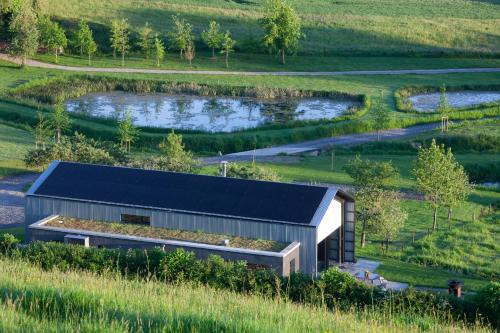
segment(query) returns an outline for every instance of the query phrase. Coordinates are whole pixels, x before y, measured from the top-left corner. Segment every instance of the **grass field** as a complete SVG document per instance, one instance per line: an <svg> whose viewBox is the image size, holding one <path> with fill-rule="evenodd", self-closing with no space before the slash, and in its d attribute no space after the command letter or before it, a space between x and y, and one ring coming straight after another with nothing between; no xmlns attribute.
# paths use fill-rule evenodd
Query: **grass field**
<svg viewBox="0 0 500 333"><path fill-rule="evenodd" d="M311 56L297 55L289 57L287 65L284 66L271 59L269 55L262 54L232 53L229 59L229 67L226 68L223 55L213 59L210 52L198 52L191 67L187 61L180 61L178 55L174 53L168 53L158 68L155 59L146 60L143 55L135 52L126 56L125 67L132 68L198 70L245 71L340 71L373 70L422 69L457 68L485 68L500 67L500 58L470 58L418 57L398 57L392 56L388 57L360 56L353 57L341 56ZM114 59L111 55L100 54L92 59L91 67L121 67L121 58ZM69 54L60 56L57 64L71 66L88 66L88 60L85 56L81 57L78 55ZM49 63L56 63L53 54L37 54L34 59Z"/></svg>
<svg viewBox="0 0 500 333"><path fill-rule="evenodd" d="M31 133L25 130L12 127L2 123L0 123L0 178L1 178L18 173L26 172L27 170L22 160L25 153L29 148L33 146L33 138Z"/></svg>
<svg viewBox="0 0 500 333"><path fill-rule="evenodd" d="M271 300L256 296L238 294L226 291L219 291L203 286L198 287L184 284L168 285L158 282L129 280L114 276L98 276L80 272L46 272L22 262L2 259L0 263L0 330L12 332L55 332L59 331L78 332L84 331L101 332L143 331L164 332L364 332L418 332L422 331L445 332L485 332L490 331L475 324L467 327L459 323L430 316L424 317L412 314L401 315L379 309L342 313Z"/></svg>
<svg viewBox="0 0 500 333"><path fill-rule="evenodd" d="M369 54L373 55L416 54L479 54L490 55L500 53L500 10L497 0L474 1L470 0L414 0L402 2L395 0L338 1L306 0L292 0L291 3L302 18L305 36L298 52L320 54ZM70 24L82 16L92 22L100 43L107 44L106 26L114 17L127 17L135 28L148 21L154 29L164 34L171 29L170 15L177 14L185 18L194 24L196 33L200 33L211 19L219 21L224 29L229 29L239 42L238 48L248 51L257 49L262 33L257 20L262 16L264 0L238 1L210 0L169 1L157 0L127 2L118 0L102 2L97 0L85 1L68 0L63 2L55 1L47 1L47 12L56 16Z"/></svg>

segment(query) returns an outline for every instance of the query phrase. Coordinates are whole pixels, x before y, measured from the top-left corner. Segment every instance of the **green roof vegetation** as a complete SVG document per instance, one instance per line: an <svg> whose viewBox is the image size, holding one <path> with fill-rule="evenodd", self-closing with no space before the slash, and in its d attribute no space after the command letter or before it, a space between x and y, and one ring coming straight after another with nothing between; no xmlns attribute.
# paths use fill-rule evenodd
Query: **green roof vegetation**
<svg viewBox="0 0 500 333"><path fill-rule="evenodd" d="M169 229L165 228L153 227L145 225L87 220L65 217L60 217L52 220L43 225L48 226L62 228L83 230L97 232L109 233L151 238L169 240L176 240L215 245L222 245L224 240L229 240L229 247L268 251L279 252L285 248L287 244L269 240L255 239L210 233L199 231L193 232L193 231Z"/></svg>

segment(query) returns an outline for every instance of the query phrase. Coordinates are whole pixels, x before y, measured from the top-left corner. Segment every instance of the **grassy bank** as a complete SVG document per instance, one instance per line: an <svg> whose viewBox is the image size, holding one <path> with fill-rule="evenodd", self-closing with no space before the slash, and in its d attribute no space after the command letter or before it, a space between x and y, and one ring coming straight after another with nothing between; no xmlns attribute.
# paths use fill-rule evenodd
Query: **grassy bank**
<svg viewBox="0 0 500 333"><path fill-rule="evenodd" d="M395 332L399 331L418 332L423 330L445 332L489 331L477 325L468 327L443 318L393 314L389 311L383 312L376 309L359 312L354 310L348 313L333 312L284 302L279 302L249 295L245 296L234 293L181 284L173 285L150 281L125 280L116 276L100 276L79 272L45 272L21 262L2 260L0 267L0 295L2 311L0 324L3 329L23 330L19 328L44 327L89 327L97 331L139 331L204 332L222 331L227 332L316 332L320 331L349 332L355 331L376 332Z"/></svg>
<svg viewBox="0 0 500 333"><path fill-rule="evenodd" d="M424 2L417 0L406 1L404 4L396 0L388 0L381 2L376 0L335 2L295 0L290 2L302 18L306 38L301 42L299 53L326 54L362 54L379 55L398 54L413 55L434 54L491 55L499 52L499 25L500 10L495 1L473 1L463 0L449 1L429 0ZM137 37L137 29L148 21L154 29L164 35L172 28L171 15L176 14L190 21L198 34L207 26L209 20L214 19L220 22L224 30L229 29L238 42L237 48L246 52L255 51L262 52L260 41L262 33L257 21L263 14L263 0L248 1L200 0L183 1L179 0L162 1L158 0L129 3L117 0L112 0L105 3L96 0L84 1L69 0L64 2L48 1L46 7L47 12L59 18L67 28L74 27L80 17L88 19L94 29L96 38L102 49L107 51L108 39L108 26L111 19L119 17L127 17L135 30L132 38ZM273 57L269 57L270 61L276 61Z"/></svg>
<svg viewBox="0 0 500 333"><path fill-rule="evenodd" d="M0 178L29 171L25 166L22 160L23 156L29 148L33 147L34 143L32 134L24 129L16 128L0 122Z"/></svg>

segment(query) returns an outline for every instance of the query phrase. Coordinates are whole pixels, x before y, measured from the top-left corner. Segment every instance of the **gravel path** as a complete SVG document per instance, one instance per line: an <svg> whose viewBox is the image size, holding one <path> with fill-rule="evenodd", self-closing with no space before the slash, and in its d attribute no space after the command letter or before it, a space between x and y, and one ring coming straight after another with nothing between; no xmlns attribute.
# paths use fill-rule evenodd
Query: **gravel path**
<svg viewBox="0 0 500 333"><path fill-rule="evenodd" d="M202 160L204 164L216 164L222 161L249 161L254 160L272 162L281 155L288 155L312 153L335 146L344 146L376 141L377 139L377 132L369 132L367 133L353 134L320 139L291 144L277 146L229 154L221 156L209 157ZM398 139L417 135L426 132L434 130L440 127L441 123L426 124L397 129L385 130L380 132L380 141L385 140Z"/></svg>
<svg viewBox="0 0 500 333"><path fill-rule="evenodd" d="M439 69L415 69L393 70L372 70L350 71L251 71L232 71L210 70L179 70L157 69L125 68L120 67L116 68L106 68L79 66L69 66L46 63L29 59L26 64L31 67L62 70L64 71L87 72L131 73L154 74L186 74L209 75L233 75L256 76L260 75L283 76L327 76L380 75L401 75L412 74L427 75L457 73L489 73L500 72L500 68L461 68ZM10 56L6 54L0 53L0 59L3 60L20 64L22 60Z"/></svg>
<svg viewBox="0 0 500 333"><path fill-rule="evenodd" d="M39 174L26 174L17 176L1 179L0 180L0 227L8 225L10 226L24 223L24 194L23 190L26 185L34 182L38 175Z"/></svg>

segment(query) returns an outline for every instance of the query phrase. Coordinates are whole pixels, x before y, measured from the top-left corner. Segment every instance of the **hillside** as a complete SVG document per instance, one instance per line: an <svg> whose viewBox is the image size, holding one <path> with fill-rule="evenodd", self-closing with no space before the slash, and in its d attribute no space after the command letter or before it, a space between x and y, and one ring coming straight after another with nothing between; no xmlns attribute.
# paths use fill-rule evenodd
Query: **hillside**
<svg viewBox="0 0 500 333"><path fill-rule="evenodd" d="M151 281L126 280L119 277L103 277L80 272L45 272L22 262L2 259L0 263L0 331L17 332L78 332L82 331L105 332L151 331L156 332L333 332L417 332L425 330L439 332L488 332L479 326L464 327L460 324L441 324L436 318L413 315L394 315L389 312L384 313L373 311L342 313L301 306L291 303L275 301L256 296L245 296L229 292L182 284L172 285Z"/></svg>
<svg viewBox="0 0 500 333"><path fill-rule="evenodd" d="M438 56L445 54L474 55L498 55L500 51L500 2L496 0L411 0L402 2L397 0L351 0L347 1L303 0L292 0L291 3L302 18L305 35L298 52L321 55L341 54L346 55L401 55L430 54ZM99 30L98 38L103 45L107 40L107 26L113 17L127 17L136 28L148 21L154 29L165 35L171 28L171 15L176 14L193 23L196 32L200 33L212 18L219 21L224 29L229 29L238 41L237 47L241 50L249 52L259 51L261 32L258 21L262 14L264 0L164 0L130 1L118 0L102 1L92 0L86 1L68 0L64 1L46 0L46 11L71 25L76 23L80 17L84 17L92 23L94 29Z"/></svg>

